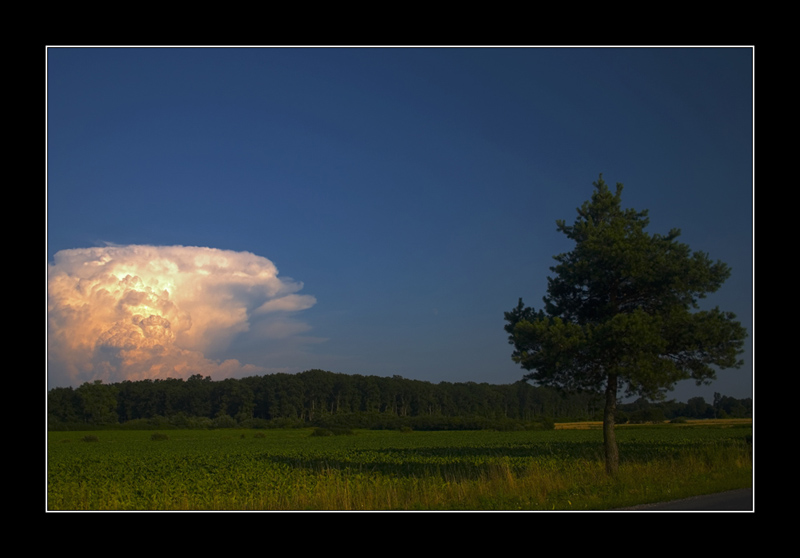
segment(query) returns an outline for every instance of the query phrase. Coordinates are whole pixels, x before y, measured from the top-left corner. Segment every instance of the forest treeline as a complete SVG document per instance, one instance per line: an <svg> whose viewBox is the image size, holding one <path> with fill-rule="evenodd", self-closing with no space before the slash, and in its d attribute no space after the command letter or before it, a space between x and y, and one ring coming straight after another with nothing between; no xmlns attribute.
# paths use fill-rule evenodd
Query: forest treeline
<svg viewBox="0 0 800 558"><path fill-rule="evenodd" d="M195 375L187 379L144 380L105 384L99 381L85 383L78 388L60 387L48 390L48 429L80 429L113 427L138 428L222 428L229 427L262 428L302 426L333 426L380 429L409 427L417 430L494 428L499 429L552 428L555 420L601 420L603 397L590 393L567 393L551 388L533 386L525 381L503 385L469 382L458 383L442 382L437 384L395 376L390 377L351 375L318 370L310 370L296 374L278 374L212 381L210 377ZM678 418L749 417L752 413L751 399L740 400L715 394L714 402L708 403L701 397L692 398L686 403L671 401L651 403L642 399L618 407L618 422L653 422Z"/></svg>

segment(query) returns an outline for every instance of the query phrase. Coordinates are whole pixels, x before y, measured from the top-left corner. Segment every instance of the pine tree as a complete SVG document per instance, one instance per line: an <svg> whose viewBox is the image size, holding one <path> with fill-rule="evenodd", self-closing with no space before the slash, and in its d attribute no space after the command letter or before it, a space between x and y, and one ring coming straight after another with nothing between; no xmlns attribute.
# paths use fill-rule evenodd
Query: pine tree
<svg viewBox="0 0 800 558"><path fill-rule="evenodd" d="M726 263L712 262L704 252L692 252L687 245L676 241L681 232L675 228L666 235L647 234L648 212L621 208L622 183L613 194L600 175L591 198L578 209L578 217L570 227L562 220L557 221L557 228L576 244L571 252L555 256L554 277L549 277L543 308L537 311L524 305L521 298L517 307L504 315L510 344L514 345L513 360L531 372L524 377L537 383L572 390L597 390L606 392L603 426L607 473L616 474L619 460L614 430L614 416L619 392L660 400L679 380L694 379L699 385L715 379L715 368L738 367L746 332L732 312L699 309L698 300L718 290L731 273Z"/></svg>

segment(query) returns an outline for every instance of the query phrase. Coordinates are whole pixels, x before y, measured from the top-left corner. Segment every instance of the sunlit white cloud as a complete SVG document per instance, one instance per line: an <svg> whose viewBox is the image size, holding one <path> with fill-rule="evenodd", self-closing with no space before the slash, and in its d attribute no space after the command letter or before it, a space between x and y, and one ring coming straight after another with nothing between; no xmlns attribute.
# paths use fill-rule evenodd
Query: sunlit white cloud
<svg viewBox="0 0 800 558"><path fill-rule="evenodd" d="M66 250L56 253L48 271L48 358L49 378L56 384L76 384L96 379L111 382L149 378L186 377L197 373L217 378L267 372L265 367L243 364L234 358L218 358L237 336L248 335L266 339L286 339L309 329L307 324L285 317L287 313L308 309L317 302L313 296L296 294L302 287L302 283L278 277L278 270L270 260L254 254L201 247L129 245Z"/></svg>
<svg viewBox="0 0 800 558"><path fill-rule="evenodd" d="M297 295L291 294L283 297L270 300L265 303L255 310L254 314L262 314L272 312L285 311L295 311L309 308L315 304L316 300L313 296L307 295Z"/></svg>

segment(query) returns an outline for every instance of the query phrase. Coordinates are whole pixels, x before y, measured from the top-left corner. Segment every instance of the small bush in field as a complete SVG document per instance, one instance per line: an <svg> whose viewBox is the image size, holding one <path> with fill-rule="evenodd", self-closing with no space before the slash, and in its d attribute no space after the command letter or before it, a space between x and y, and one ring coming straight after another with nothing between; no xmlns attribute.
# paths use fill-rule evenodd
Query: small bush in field
<svg viewBox="0 0 800 558"><path fill-rule="evenodd" d="M339 428L333 428L331 429L333 433L335 436L346 435L354 435L355 433L349 428L337 427Z"/></svg>
<svg viewBox="0 0 800 558"><path fill-rule="evenodd" d="M97 436L93 435L87 435L82 438L82 441L87 442L98 442L99 440Z"/></svg>
<svg viewBox="0 0 800 558"><path fill-rule="evenodd" d="M156 432L151 435L150 439L153 441L164 441L169 439L167 435L165 434Z"/></svg>

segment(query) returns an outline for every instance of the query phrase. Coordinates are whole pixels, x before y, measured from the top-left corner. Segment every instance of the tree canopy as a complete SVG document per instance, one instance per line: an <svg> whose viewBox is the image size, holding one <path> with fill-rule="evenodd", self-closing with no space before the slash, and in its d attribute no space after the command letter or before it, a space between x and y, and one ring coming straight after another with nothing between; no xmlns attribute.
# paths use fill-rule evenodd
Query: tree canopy
<svg viewBox="0 0 800 558"><path fill-rule="evenodd" d="M580 207L573 226L557 220L557 229L576 243L573 251L554 256L557 264L549 269L556 275L549 277L543 308L536 311L519 300L518 306L505 314L509 342L515 347L511 358L529 372L525 377L542 385L606 391L606 406L604 417L607 469L615 473L618 459L613 430L617 392L659 399L680 380L693 379L701 384L715 379L715 369L741 366L739 358L747 333L732 313L718 309L700 310L699 300L718 290L730 275L730 268L721 261L713 262L705 252L692 252L688 246L677 241L681 231L674 229L665 235L647 233L648 212L621 208L622 183L613 194L600 175L591 198Z"/></svg>

